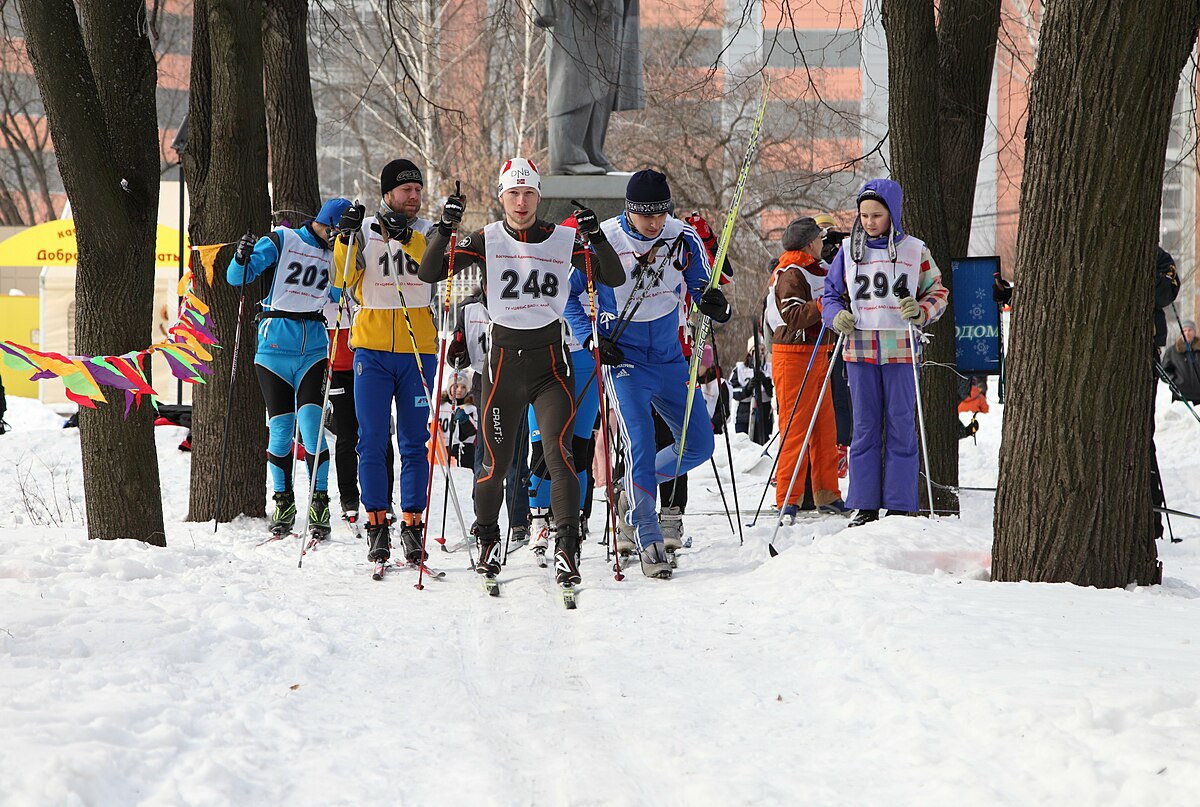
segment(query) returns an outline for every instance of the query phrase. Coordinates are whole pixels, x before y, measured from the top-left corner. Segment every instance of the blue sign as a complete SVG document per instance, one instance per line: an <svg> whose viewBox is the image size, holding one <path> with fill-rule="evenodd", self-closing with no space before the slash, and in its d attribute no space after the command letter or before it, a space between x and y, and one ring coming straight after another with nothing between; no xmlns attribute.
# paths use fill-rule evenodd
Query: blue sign
<svg viewBox="0 0 1200 807"><path fill-rule="evenodd" d="M1001 269L999 256L963 258L952 262L952 284L954 303L956 342L956 363L958 371L965 375L988 375L1001 373L1001 344L1000 311L992 296L993 276Z"/></svg>

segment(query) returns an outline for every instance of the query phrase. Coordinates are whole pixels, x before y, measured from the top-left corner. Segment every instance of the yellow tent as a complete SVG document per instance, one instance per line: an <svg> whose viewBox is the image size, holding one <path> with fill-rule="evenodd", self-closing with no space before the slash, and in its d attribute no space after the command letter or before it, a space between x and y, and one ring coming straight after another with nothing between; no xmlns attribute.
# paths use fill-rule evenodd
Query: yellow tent
<svg viewBox="0 0 1200 807"><path fill-rule="evenodd" d="M75 266L78 261L78 250L73 219L61 219L34 226L7 239L0 243L0 266ZM177 229L159 224L157 228L155 267L178 267L180 258L180 234Z"/></svg>

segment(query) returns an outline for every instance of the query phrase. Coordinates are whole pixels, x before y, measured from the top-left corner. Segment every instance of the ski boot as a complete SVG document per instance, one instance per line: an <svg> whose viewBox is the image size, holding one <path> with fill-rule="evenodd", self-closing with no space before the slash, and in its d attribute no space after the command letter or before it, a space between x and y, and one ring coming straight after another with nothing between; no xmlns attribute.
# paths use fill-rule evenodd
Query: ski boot
<svg viewBox="0 0 1200 807"><path fill-rule="evenodd" d="M659 513L659 524L664 542L664 548L671 567L675 568L677 564L676 552L683 547L683 516L682 507L666 507Z"/></svg>
<svg viewBox="0 0 1200 807"><path fill-rule="evenodd" d="M530 528L526 525L516 525L512 527L511 536L511 545L514 549L519 548L530 542Z"/></svg>
<svg viewBox="0 0 1200 807"><path fill-rule="evenodd" d="M309 515L309 530L312 540L319 542L328 539L331 533L330 520L329 496L327 491L315 491L310 502Z"/></svg>
<svg viewBox="0 0 1200 807"><path fill-rule="evenodd" d="M622 486L614 488L617 493L617 523L618 531L616 537L617 552L623 557L628 557L636 551L636 529L627 522L629 507L628 497Z"/></svg>
<svg viewBox="0 0 1200 807"><path fill-rule="evenodd" d="M295 522L296 510L293 491L281 491L275 493L273 497L275 503L275 507L270 525L270 532L275 536L282 536L291 532Z"/></svg>
<svg viewBox="0 0 1200 807"><path fill-rule="evenodd" d="M535 556L535 561L539 567L544 567L546 563L545 556L550 543L551 533L551 527L549 521L549 512L547 508L535 508L531 510L530 529L533 539L531 546Z"/></svg>
<svg viewBox="0 0 1200 807"><path fill-rule="evenodd" d="M581 575L579 569L580 539L578 527L571 525L562 525L557 531L554 557L556 577L556 582L561 586L572 586L581 583Z"/></svg>
<svg viewBox="0 0 1200 807"><path fill-rule="evenodd" d="M845 504L843 500L839 498L831 502L817 506L817 511L823 514L846 515L852 511Z"/></svg>
<svg viewBox="0 0 1200 807"><path fill-rule="evenodd" d="M341 501L342 519L357 530L357 526L359 519L359 515L360 503L358 499L342 498Z"/></svg>
<svg viewBox="0 0 1200 807"><path fill-rule="evenodd" d="M400 533L403 550L406 561L410 564L416 565L425 562L428 558L422 547L422 526L420 513L404 513L404 521Z"/></svg>
<svg viewBox="0 0 1200 807"><path fill-rule="evenodd" d="M367 526L367 536L369 545L368 560L374 563L384 563L390 559L390 527L385 519Z"/></svg>
<svg viewBox="0 0 1200 807"><path fill-rule="evenodd" d="M795 524L799 513L799 506L795 504L786 504L780 512L780 524L783 526L790 526Z"/></svg>
<svg viewBox="0 0 1200 807"><path fill-rule="evenodd" d="M672 570L663 542L657 541L640 548L640 564L644 575L649 578L668 579L672 576Z"/></svg>
<svg viewBox="0 0 1200 807"><path fill-rule="evenodd" d="M476 523L471 530L476 539L478 554L478 558L475 569L477 573L492 578L500 572L501 568L502 550L500 533L498 524L484 525Z"/></svg>
<svg viewBox="0 0 1200 807"><path fill-rule="evenodd" d="M858 527L871 522L878 521L879 517L879 509L858 509L848 524L848 528Z"/></svg>

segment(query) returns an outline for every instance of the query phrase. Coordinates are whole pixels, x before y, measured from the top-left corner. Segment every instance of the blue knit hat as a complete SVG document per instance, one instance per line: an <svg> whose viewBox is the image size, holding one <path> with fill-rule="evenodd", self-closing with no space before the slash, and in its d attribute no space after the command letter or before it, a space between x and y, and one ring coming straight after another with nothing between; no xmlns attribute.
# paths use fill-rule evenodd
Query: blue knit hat
<svg viewBox="0 0 1200 807"><path fill-rule="evenodd" d="M337 226L342 216L351 205L350 201L344 198L335 198L327 201L323 204L317 216L314 221L321 224L331 227Z"/></svg>
<svg viewBox="0 0 1200 807"><path fill-rule="evenodd" d="M651 216L670 212L672 205L671 192L665 175L652 169L644 169L633 174L628 181L626 196L626 212Z"/></svg>

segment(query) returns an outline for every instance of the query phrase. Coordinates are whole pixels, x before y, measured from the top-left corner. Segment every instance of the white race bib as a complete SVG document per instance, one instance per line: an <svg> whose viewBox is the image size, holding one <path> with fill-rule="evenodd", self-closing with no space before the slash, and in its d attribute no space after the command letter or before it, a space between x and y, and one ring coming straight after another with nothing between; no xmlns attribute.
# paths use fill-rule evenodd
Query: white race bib
<svg viewBox="0 0 1200 807"><path fill-rule="evenodd" d="M513 329L534 330L561 319L567 301L575 240L575 230L558 225L549 238L540 243L522 242L510 237L502 222L496 221L484 227L487 277L487 310L493 322Z"/></svg>
<svg viewBox="0 0 1200 807"><path fill-rule="evenodd" d="M861 330L907 330L909 323L900 314L898 289L905 288L915 298L918 287L924 243L912 236L907 236L896 245L897 258L893 263L886 248L867 248L862 260L856 263L845 251L844 263L846 286L857 328Z"/></svg>
<svg viewBox="0 0 1200 807"><path fill-rule="evenodd" d="M321 311L328 300L331 280L331 252L309 244L293 229L280 227L275 231L279 233L280 251L268 304L272 311L309 312Z"/></svg>

